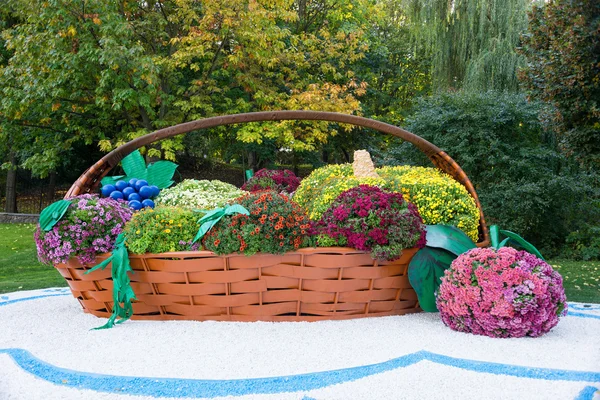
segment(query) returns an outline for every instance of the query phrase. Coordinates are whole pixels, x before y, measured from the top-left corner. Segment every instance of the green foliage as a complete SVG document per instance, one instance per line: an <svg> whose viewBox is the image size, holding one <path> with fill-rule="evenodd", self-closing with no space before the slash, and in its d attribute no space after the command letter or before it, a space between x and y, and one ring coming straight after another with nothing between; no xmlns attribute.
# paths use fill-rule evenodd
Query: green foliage
<svg viewBox="0 0 600 400"><path fill-rule="evenodd" d="M600 64L600 3L595 0L552 0L535 7L529 15L529 32L523 36L521 52L527 59L527 64L520 72L520 77L530 96L553 105L551 110L543 114L544 126L556 134L565 153L575 157L589 168L600 168Z"/></svg>
<svg viewBox="0 0 600 400"><path fill-rule="evenodd" d="M147 208L135 213L130 221L126 224L124 232L126 237L126 243L128 250L135 254L156 253L180 251L184 251L192 249L192 240L196 234L199 228L197 221L202 215L183 208L173 207L156 207L155 209Z"/></svg>
<svg viewBox="0 0 600 400"><path fill-rule="evenodd" d="M405 4L401 1L395 0L384 0L378 2L370 17L373 28L365 33L370 47L365 51L365 56L357 62L354 69L358 77L368 83L365 95L360 98L363 112L371 118L386 121L393 124L401 126L404 116L404 112L412 106L418 97L429 93L431 86L430 59L423 56L425 51L419 43L411 43L411 31L414 27L411 20L408 16ZM375 138L369 137L370 146ZM359 134L353 141L360 140Z"/></svg>
<svg viewBox="0 0 600 400"><path fill-rule="evenodd" d="M287 0L224 0L201 2L175 0L121 3L92 0L82 4L57 0L43 1L9 0L11 17L21 23L9 25L3 17L0 71L0 138L13 145L25 167L42 176L65 162L77 145L97 143L102 151L108 151L125 142L151 131L186 121L217 115L274 109L308 109L356 113L360 111L359 97L365 93L365 84L356 80L351 65L362 58L368 45L363 39L372 2L347 0L319 5L310 3L303 14L294 2ZM216 131L217 139L227 145L237 142L256 144L266 140L299 151L314 151L336 133L326 122L302 123L283 122L267 125L256 124ZM182 147L181 139L172 139L148 148L147 155L173 160Z"/></svg>
<svg viewBox="0 0 600 400"><path fill-rule="evenodd" d="M588 225L579 230L570 233L566 239L566 246L564 247L561 255L568 258L576 260L583 260L587 261L592 260L600 260L600 227Z"/></svg>
<svg viewBox="0 0 600 400"><path fill-rule="evenodd" d="M519 42L520 36L527 28L527 12L533 3L529 0L408 0L408 14L412 22L416 42L426 44L428 54L431 58L434 90L442 90L463 88L472 91L499 90L518 91L518 85L516 74L517 68L524 65L524 58L516 52L515 48Z"/></svg>
<svg viewBox="0 0 600 400"><path fill-rule="evenodd" d="M539 103L526 101L525 96L492 92L478 94L457 92L439 95L420 101L413 114L407 121L409 130L442 148L462 167L474 184L480 198L488 224L497 224L508 230L520 233L549 256L555 255L558 247L563 244L568 233L584 225L585 220L598 221L600 209L596 206L598 191L597 176L580 170L555 150L546 138L537 116L541 108ZM407 142L395 148L394 156L404 162L409 161L420 164L430 163Z"/></svg>

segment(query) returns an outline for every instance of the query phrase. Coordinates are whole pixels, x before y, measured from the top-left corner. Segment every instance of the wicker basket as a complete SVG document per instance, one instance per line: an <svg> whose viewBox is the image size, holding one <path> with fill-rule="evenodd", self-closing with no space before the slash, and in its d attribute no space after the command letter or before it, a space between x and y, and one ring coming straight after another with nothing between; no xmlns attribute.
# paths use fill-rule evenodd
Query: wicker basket
<svg viewBox="0 0 600 400"><path fill-rule="evenodd" d="M390 262L374 262L369 254L348 248L308 248L280 255L261 254L252 256L234 255L219 256L209 251L132 255L130 261L134 272L129 276L138 301L133 303L134 319L152 319L156 320L175 319L246 321L310 321L328 319L343 319L374 316L397 315L419 311L416 294L407 277L408 264L417 249L404 250L400 259ZM85 275L90 266L83 265L73 258L66 264L55 266L66 279L75 297L79 300L85 311L100 317L110 317L112 310L112 284L110 268Z"/></svg>
<svg viewBox="0 0 600 400"><path fill-rule="evenodd" d="M258 320L287 321L358 318L371 316L396 315L419 311L416 293L410 285L407 275L408 264L417 249L405 249L400 259L393 262L375 262L368 253L346 248L310 248L279 255L260 254L249 257L237 254L220 256L208 251L134 255L129 256L134 272L131 276L132 285L137 297L134 307L134 319L180 319L254 321ZM423 139L398 127L362 117L328 112L302 111L271 111L214 117L182 124L154 132L126 143L105 156L82 174L66 194L65 198L97 191L101 179L127 155L136 149L162 139L197 130L224 125L265 121L296 120L314 120L344 123L369 128L399 137L413 144L429 157L433 164L462 183L474 199L480 212L479 247L489 244L489 234L479 200L472 184L462 169L445 152ZM84 275L91 266L82 265L74 258L66 264L56 265L85 311L100 317L108 317L112 314L113 294L110 268ZM98 263L108 256L99 256Z"/></svg>

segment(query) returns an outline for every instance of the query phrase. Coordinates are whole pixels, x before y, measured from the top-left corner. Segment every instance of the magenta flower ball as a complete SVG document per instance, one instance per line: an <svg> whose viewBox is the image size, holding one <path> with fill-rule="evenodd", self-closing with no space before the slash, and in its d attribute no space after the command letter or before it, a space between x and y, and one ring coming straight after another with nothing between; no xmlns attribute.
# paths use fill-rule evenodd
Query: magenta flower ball
<svg viewBox="0 0 600 400"><path fill-rule="evenodd" d="M550 331L567 312L567 305L561 276L546 262L525 251L518 251L509 247L504 247L497 250L490 248L477 248L460 255L445 272L437 296L437 305L443 322L453 330L494 337L509 337L540 336Z"/></svg>

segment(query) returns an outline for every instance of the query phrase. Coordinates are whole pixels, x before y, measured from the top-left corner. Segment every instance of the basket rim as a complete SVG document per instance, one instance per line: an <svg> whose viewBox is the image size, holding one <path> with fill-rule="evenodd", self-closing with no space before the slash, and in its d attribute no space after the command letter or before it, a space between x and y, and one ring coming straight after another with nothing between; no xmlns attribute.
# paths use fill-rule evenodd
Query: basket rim
<svg viewBox="0 0 600 400"><path fill-rule="evenodd" d="M462 168L445 152L430 142L414 134L396 126L372 119L355 115L321 111L299 110L280 110L276 111L253 112L211 117L183 123L158 130L132 140L118 147L103 157L80 176L73 184L66 194L65 199L94 191L98 188L103 177L126 156L135 150L159 140L168 138L193 131L225 125L259 122L291 120L325 121L343 123L372 129L398 137L412 144L427 156L436 167L447 173L464 186L474 200L479 212L479 247L489 246L490 240L489 230L485 220L483 210L474 186Z"/></svg>
<svg viewBox="0 0 600 400"><path fill-rule="evenodd" d="M156 253L145 253L141 254L129 253L128 258L177 258L210 257L246 257L250 258L256 256L273 256L298 255L314 254L335 255L370 254L370 252L356 249L349 247L333 247L305 247L279 254L258 252L252 255L246 255L242 253L232 253L220 255L214 252L208 250L188 251L183 251ZM111 256L111 253L101 253L96 255L96 258L107 258ZM412 247L401 250L404 251L417 249L417 247Z"/></svg>

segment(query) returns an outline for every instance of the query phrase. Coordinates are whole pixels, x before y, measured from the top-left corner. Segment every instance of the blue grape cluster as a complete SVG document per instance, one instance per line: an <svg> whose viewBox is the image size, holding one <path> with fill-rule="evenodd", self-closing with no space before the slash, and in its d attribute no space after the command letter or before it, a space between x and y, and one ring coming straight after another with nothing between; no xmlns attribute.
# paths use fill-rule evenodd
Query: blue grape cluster
<svg viewBox="0 0 600 400"><path fill-rule="evenodd" d="M154 208L155 204L152 199L153 199L160 193L160 189L154 185L148 185L147 181L142 179L140 180L134 178L127 182L122 180L117 181L114 185L110 184L105 185L101 188L101 192L104 197L109 197L116 200L119 199L127 200L129 207L135 210L139 210L146 207Z"/></svg>

